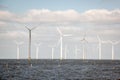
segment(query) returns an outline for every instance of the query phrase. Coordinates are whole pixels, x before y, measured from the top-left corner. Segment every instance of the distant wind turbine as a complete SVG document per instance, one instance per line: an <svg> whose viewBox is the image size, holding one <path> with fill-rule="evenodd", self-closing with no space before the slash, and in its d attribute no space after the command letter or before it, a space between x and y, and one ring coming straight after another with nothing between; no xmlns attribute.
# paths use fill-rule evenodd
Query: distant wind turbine
<svg viewBox="0 0 120 80"><path fill-rule="evenodd" d="M36 59L38 59L39 53L39 45L40 47L41 43L35 43L36 49Z"/></svg>
<svg viewBox="0 0 120 80"><path fill-rule="evenodd" d="M102 52L101 54L102 48L102 43L108 43L108 41L102 41L99 35L97 35L97 37L99 44L99 60L101 60Z"/></svg>
<svg viewBox="0 0 120 80"><path fill-rule="evenodd" d="M20 59L20 45L24 44L22 43L24 42L20 41L19 42L15 40L15 42L17 46L17 59Z"/></svg>
<svg viewBox="0 0 120 80"><path fill-rule="evenodd" d="M115 56L114 49L114 45L118 44L119 42L120 44L120 41L110 41L109 39L109 42L112 46L112 60L114 60L114 54Z"/></svg>
<svg viewBox="0 0 120 80"><path fill-rule="evenodd" d="M58 44L52 45L47 46L50 47L52 52L51 57L51 59L54 59L54 51L55 47L59 44L59 39L57 43Z"/></svg>
<svg viewBox="0 0 120 80"><path fill-rule="evenodd" d="M47 47L51 47L52 55L51 53L51 58L53 61L54 57L54 48L57 46L49 46Z"/></svg>
<svg viewBox="0 0 120 80"><path fill-rule="evenodd" d="M31 31L37 28L38 27L29 28L25 26L25 27L29 32L29 42L28 55L28 59L30 65L31 62Z"/></svg>
<svg viewBox="0 0 120 80"><path fill-rule="evenodd" d="M85 43L89 41L86 40L86 33L85 33L82 40L81 41L83 44L83 61L85 58Z"/></svg>
<svg viewBox="0 0 120 80"><path fill-rule="evenodd" d="M64 37L73 36L69 34L66 35L65 33L65 36L57 26L57 30L60 35L60 58L62 61L63 57L63 37Z"/></svg>
<svg viewBox="0 0 120 80"><path fill-rule="evenodd" d="M75 47L75 54L76 60L78 57L78 51L81 50L77 48L77 44Z"/></svg>

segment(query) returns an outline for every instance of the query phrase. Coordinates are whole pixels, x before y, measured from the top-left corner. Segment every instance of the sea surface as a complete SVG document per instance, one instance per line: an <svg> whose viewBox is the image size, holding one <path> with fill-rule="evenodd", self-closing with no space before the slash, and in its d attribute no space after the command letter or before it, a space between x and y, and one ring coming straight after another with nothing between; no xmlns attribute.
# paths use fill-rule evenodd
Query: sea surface
<svg viewBox="0 0 120 80"><path fill-rule="evenodd" d="M120 80L120 60L71 60L73 59L62 60L54 59L56 60L44 59L37 59L39 60L32 59L30 63L29 63L27 59L22 59L18 60L14 59L0 59L0 80Z"/></svg>

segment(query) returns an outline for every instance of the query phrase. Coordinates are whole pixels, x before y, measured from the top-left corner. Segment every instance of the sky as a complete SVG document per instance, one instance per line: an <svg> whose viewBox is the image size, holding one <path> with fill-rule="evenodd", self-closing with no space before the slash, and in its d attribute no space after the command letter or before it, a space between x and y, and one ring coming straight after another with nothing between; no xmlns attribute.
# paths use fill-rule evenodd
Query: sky
<svg viewBox="0 0 120 80"><path fill-rule="evenodd" d="M0 0L0 59L16 59L17 57L17 47L16 42L19 43L23 43L19 46L20 48L20 59L24 59L28 58L28 30L24 27L26 26L30 28L37 27L36 29L32 31L32 47L31 52L32 50L31 56L32 58L36 58L36 49L39 43L41 44L39 47L39 59L51 59L52 47L54 47L54 58L59 60L60 56L60 35L57 29L58 27L63 34L63 58L65 58L65 51L67 54L67 59L82 59L83 51L83 44L85 47L85 55L86 59L98 59L99 49L99 41L97 36L101 37L100 38L100 41L103 42L101 47L102 59L111 59L112 49L112 42L114 45L114 58L116 59L120 59L120 42L119 44L120 38L120 0L96 0L92 1L88 0L11 0ZM81 41L84 37L85 33L86 34L85 39L87 40L84 45L82 41ZM76 58L75 54L77 52L77 56ZM71 35L69 36L64 36L65 35ZM76 51L76 47L77 47L77 51Z"/></svg>

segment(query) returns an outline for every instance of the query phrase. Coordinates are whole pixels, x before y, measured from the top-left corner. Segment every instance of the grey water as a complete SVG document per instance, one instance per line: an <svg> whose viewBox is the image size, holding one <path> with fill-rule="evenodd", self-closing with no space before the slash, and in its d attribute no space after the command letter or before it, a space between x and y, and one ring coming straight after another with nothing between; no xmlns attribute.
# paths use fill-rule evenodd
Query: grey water
<svg viewBox="0 0 120 80"><path fill-rule="evenodd" d="M120 60L78 60L72 59L60 60L56 59L52 60L48 59L39 59L37 60L33 59L31 60L31 64L29 64L27 59L22 59L18 60L14 59L0 59L0 80L34 80L120 80Z"/></svg>

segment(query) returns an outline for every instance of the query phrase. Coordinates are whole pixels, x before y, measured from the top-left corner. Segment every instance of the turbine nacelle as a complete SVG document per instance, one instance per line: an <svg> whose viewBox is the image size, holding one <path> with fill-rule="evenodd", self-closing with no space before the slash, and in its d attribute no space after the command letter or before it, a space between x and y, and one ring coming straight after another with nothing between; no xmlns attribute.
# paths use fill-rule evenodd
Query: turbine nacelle
<svg viewBox="0 0 120 80"><path fill-rule="evenodd" d="M88 41L86 39L86 33L87 35L86 31L85 33L82 40L79 40L84 43L87 42L88 44Z"/></svg>
<svg viewBox="0 0 120 80"><path fill-rule="evenodd" d="M25 28L29 30L30 31L36 29L38 27L34 27L30 28L25 26Z"/></svg>
<svg viewBox="0 0 120 80"><path fill-rule="evenodd" d="M85 42L89 43L88 42L86 39L81 39L83 40L79 40L84 43Z"/></svg>

